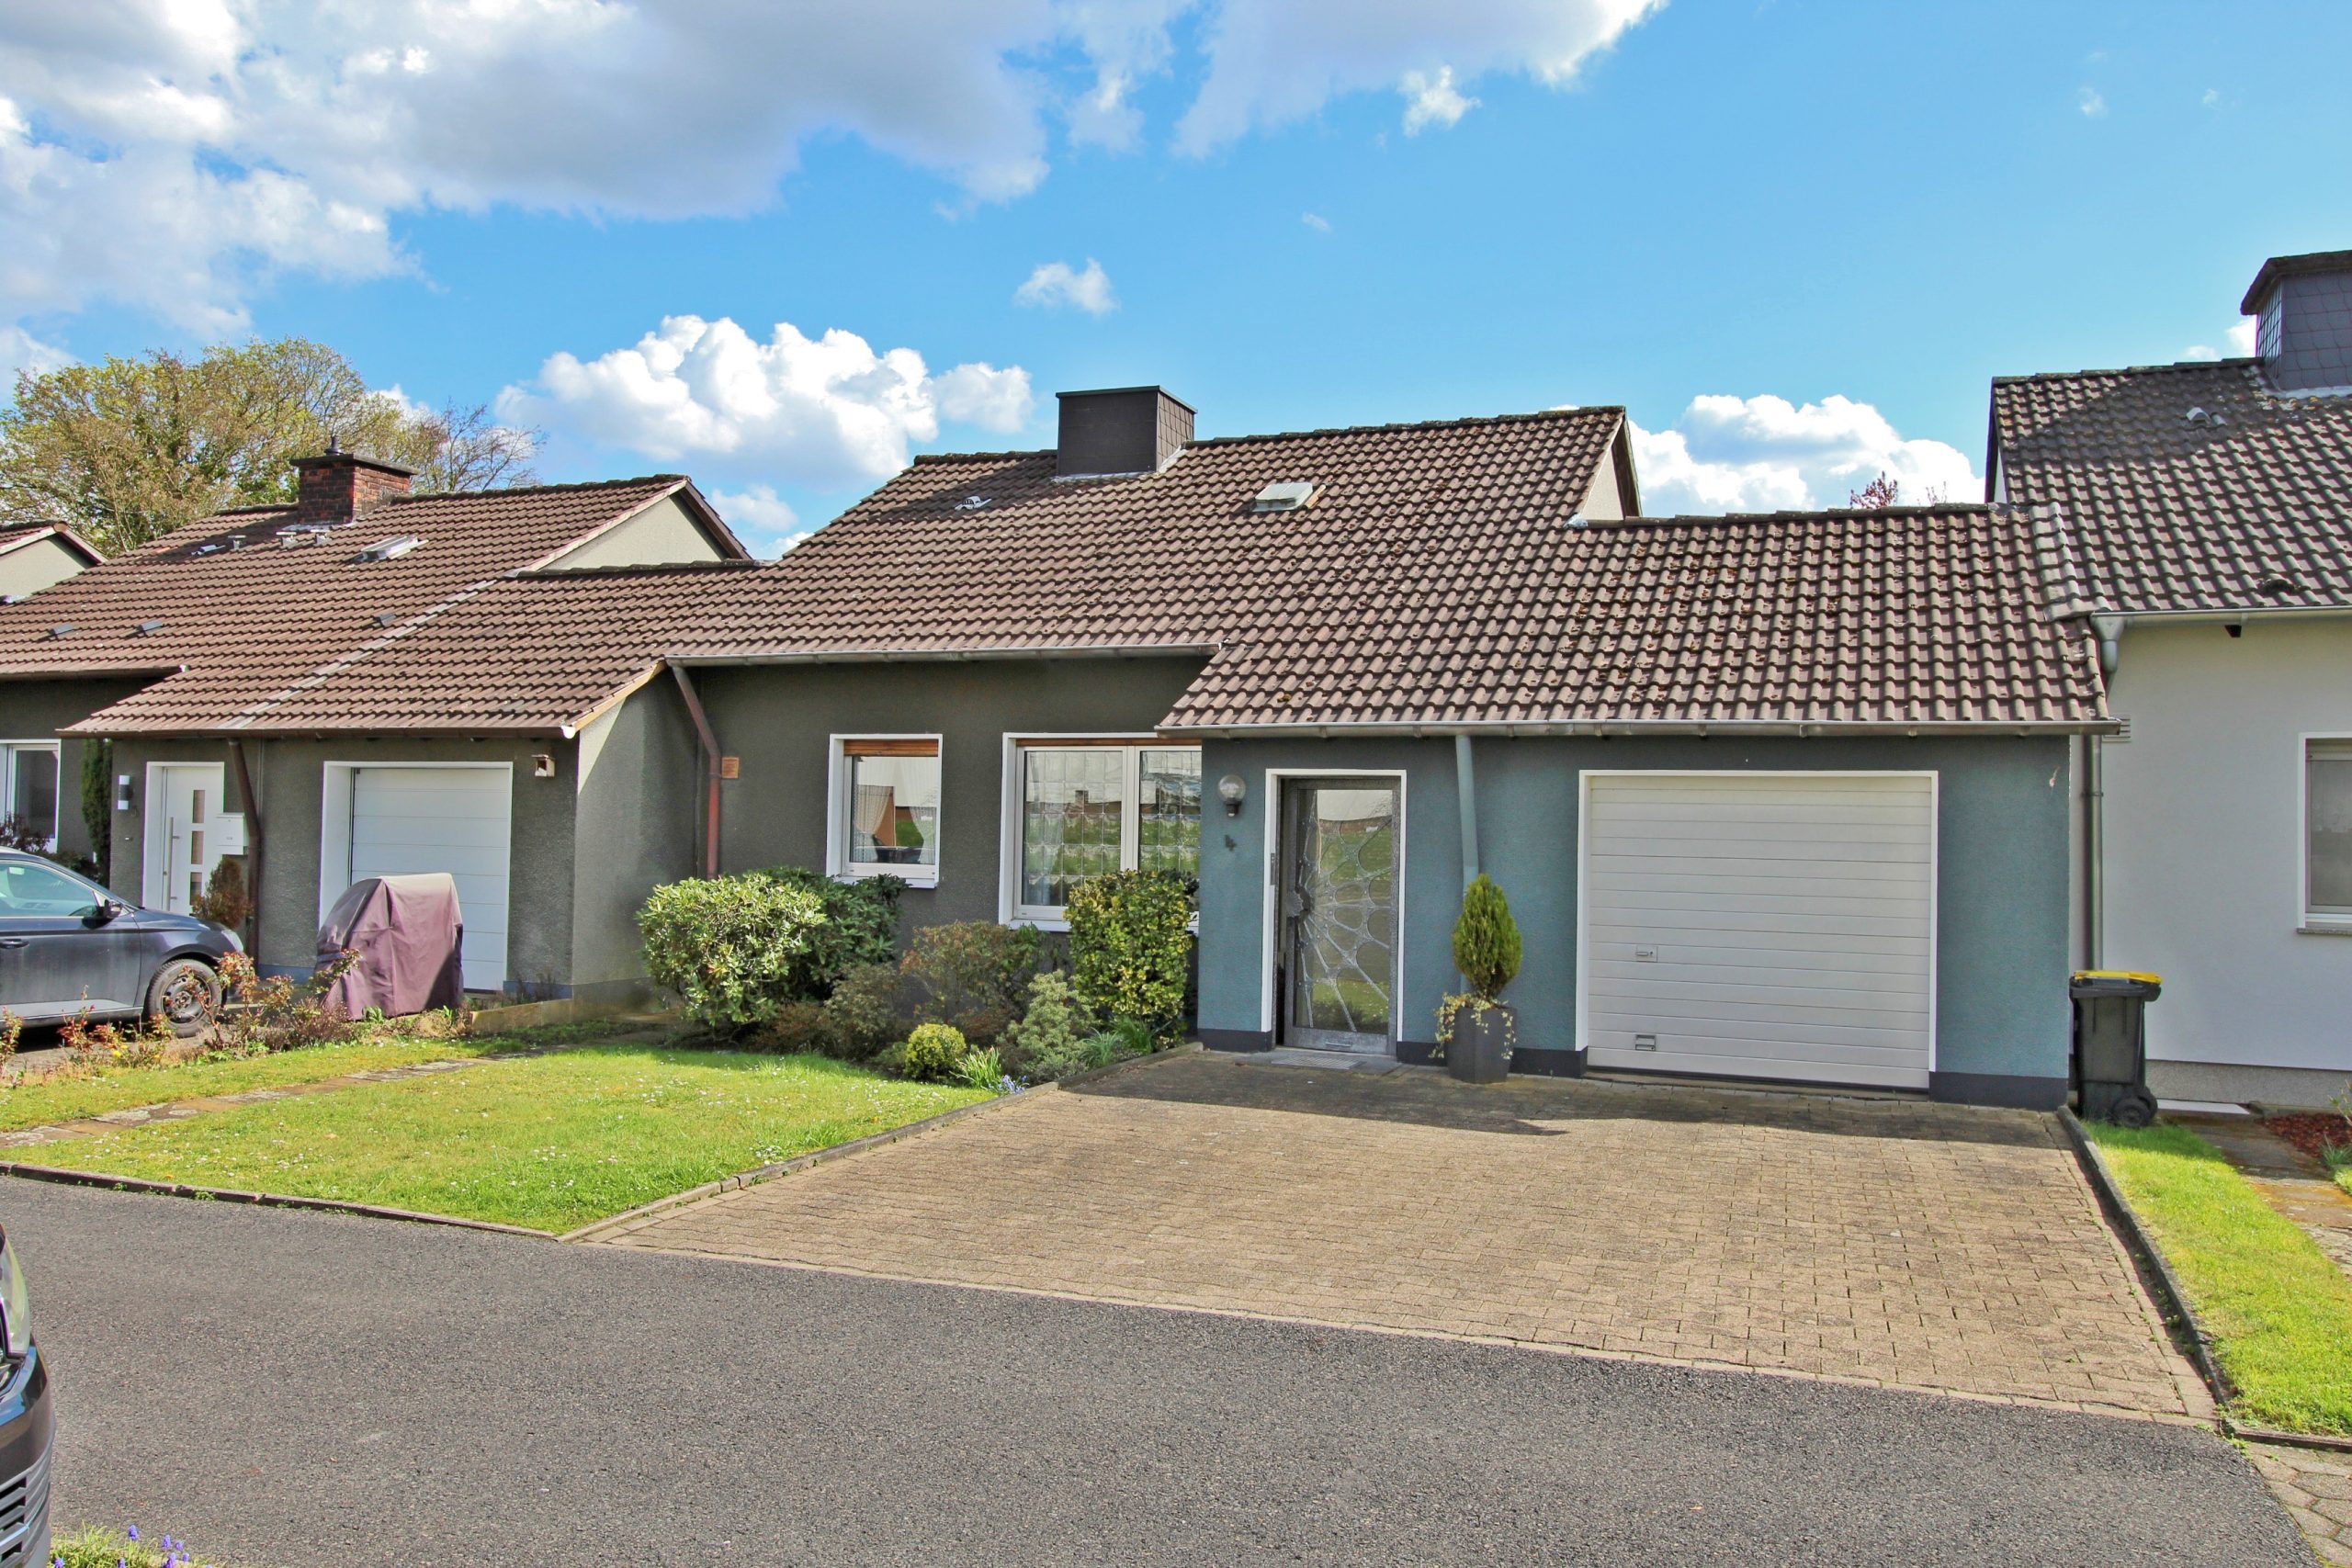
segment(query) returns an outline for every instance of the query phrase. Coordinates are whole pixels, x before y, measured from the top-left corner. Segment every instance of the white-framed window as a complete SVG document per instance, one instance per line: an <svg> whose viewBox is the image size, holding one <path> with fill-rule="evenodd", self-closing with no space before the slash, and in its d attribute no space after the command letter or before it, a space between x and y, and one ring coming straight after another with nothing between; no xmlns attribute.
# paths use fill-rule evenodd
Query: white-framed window
<svg viewBox="0 0 2352 1568"><path fill-rule="evenodd" d="M59 824L60 744L56 741L0 741L0 798L9 821L43 835L49 847L55 847Z"/></svg>
<svg viewBox="0 0 2352 1568"><path fill-rule="evenodd" d="M2306 740L2305 744L2304 817L2304 910L2309 924L2352 927L2352 738Z"/></svg>
<svg viewBox="0 0 2352 1568"><path fill-rule="evenodd" d="M1013 741L1009 755L1007 831L1007 908L1013 919L1046 923L1059 922L1071 890L1090 877L1122 869L1170 870L1190 877L1198 874L1202 796L1201 750L1136 739L1039 737Z"/></svg>
<svg viewBox="0 0 2352 1568"><path fill-rule="evenodd" d="M834 875L893 874L917 885L933 885L939 876L942 780L940 737L932 736L838 736L833 739L833 788L828 870Z"/></svg>

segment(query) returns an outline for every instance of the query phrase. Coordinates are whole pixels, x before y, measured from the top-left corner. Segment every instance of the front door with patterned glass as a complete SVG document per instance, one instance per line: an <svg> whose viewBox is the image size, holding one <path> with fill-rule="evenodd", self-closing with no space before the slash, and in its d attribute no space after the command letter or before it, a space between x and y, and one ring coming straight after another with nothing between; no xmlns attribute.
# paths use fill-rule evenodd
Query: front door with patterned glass
<svg viewBox="0 0 2352 1568"><path fill-rule="evenodd" d="M147 879L145 902L151 907L183 914L191 913L220 853L216 842L224 791L224 770L220 764L164 764L160 785L150 803L151 811L160 806L164 819L156 846L158 862Z"/></svg>
<svg viewBox="0 0 2352 1568"><path fill-rule="evenodd" d="M1283 1043L1302 1047L1384 1054L1394 1053L1397 918L1400 886L1398 794L1394 784L1352 781L1292 781L1283 790L1283 841L1282 858L1280 985Z"/></svg>

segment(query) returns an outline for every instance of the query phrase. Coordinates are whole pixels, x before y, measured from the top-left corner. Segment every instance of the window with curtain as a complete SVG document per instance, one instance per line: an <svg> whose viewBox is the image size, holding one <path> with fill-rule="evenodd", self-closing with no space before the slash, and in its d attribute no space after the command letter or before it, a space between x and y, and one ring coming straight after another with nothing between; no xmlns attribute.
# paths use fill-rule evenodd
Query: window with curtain
<svg viewBox="0 0 2352 1568"><path fill-rule="evenodd" d="M1189 877L1198 874L1202 766L1198 749L1120 743L1061 744L1042 740L1021 745L1016 757L1019 797L1018 861L1013 898L1016 914L1034 919L1057 919L1076 886L1091 877L1120 869L1169 870Z"/></svg>
<svg viewBox="0 0 2352 1568"><path fill-rule="evenodd" d="M2312 741L2307 744L2305 799L2306 858L2306 911L2311 916L2326 921L2352 921L2352 739Z"/></svg>
<svg viewBox="0 0 2352 1568"><path fill-rule="evenodd" d="M932 880L938 868L941 781L939 745L936 739L850 739L842 742L841 773L842 842L840 848L841 869L853 874L887 873L916 880Z"/></svg>
<svg viewBox="0 0 2352 1568"><path fill-rule="evenodd" d="M51 846L55 845L59 820L59 747L55 741L0 744L0 763L5 763L5 788L7 817L42 835Z"/></svg>

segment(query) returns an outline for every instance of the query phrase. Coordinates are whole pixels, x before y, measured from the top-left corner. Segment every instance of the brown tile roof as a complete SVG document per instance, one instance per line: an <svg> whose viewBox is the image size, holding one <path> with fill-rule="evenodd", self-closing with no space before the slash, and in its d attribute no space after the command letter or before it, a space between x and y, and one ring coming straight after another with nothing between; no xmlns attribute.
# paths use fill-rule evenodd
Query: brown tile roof
<svg viewBox="0 0 2352 1568"><path fill-rule="evenodd" d="M2352 397L2275 394L2264 382L2256 360L2233 360L1997 379L1993 383L1991 443L2008 501L2024 506L2055 505L2074 536L2088 597L2119 612L2149 612L2352 606Z"/></svg>
<svg viewBox="0 0 2352 1568"><path fill-rule="evenodd" d="M690 660L949 656L1025 650L1198 649L1208 667L1165 722L1171 727L1678 722L2039 726L2099 723L2105 711L2088 649L2051 615L2070 592L2062 539L2018 513L1976 507L1571 525L1623 423L1619 410L1587 410L1495 420L1196 442L1159 475L1056 483L1049 452L923 458L775 564L532 574L502 579L323 665L177 675L108 710L91 728L300 733L322 730L546 731L576 726L673 657ZM1256 514L1249 502L1270 481L1315 483L1304 510Z"/></svg>
<svg viewBox="0 0 2352 1568"><path fill-rule="evenodd" d="M1171 727L1645 724L2027 727L2094 725L2106 717L2096 665L2083 638L2052 619L2064 568L2029 517L2003 509L1942 506L1877 511L1631 520L1571 528L1553 524L1459 543L1328 603L1307 598L1283 623L1221 650L1168 717Z"/></svg>
<svg viewBox="0 0 2352 1568"><path fill-rule="evenodd" d="M677 475L611 482L397 498L336 527L320 543L288 549L276 536L290 508L246 508L195 523L0 611L0 678L190 671L258 694L287 670L317 667L499 575L533 565L688 485ZM422 545L391 559L362 560L365 547L405 536L420 537Z"/></svg>

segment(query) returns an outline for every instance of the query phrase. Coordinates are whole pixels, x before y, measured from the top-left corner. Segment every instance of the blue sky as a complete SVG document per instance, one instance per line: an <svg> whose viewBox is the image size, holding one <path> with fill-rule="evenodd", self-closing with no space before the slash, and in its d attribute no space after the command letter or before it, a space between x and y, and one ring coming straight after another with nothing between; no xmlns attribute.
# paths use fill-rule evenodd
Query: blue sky
<svg viewBox="0 0 2352 1568"><path fill-rule="evenodd" d="M2352 246L2352 6L1704 4L1702 0L892 0L854 30L820 6L645 7L554 0L562 25L494 0L461 40L426 6L383 6L365 35L265 0L129 0L116 15L28 3L0 21L0 177L5 227L51 238L0 269L12 357L38 364L254 333L315 336L412 398L501 403L548 429L548 479L684 468L768 544L831 515L911 450L1050 445L1054 390L1158 380L1196 405L1204 434L1624 402L1640 426L1652 510L1836 502L1879 467L1956 494L1981 463L1989 376L2231 353L2237 298L2265 254ZM628 353L668 318L688 360L673 373ZM1055 263L1102 290L1030 291L1023 284Z"/></svg>

